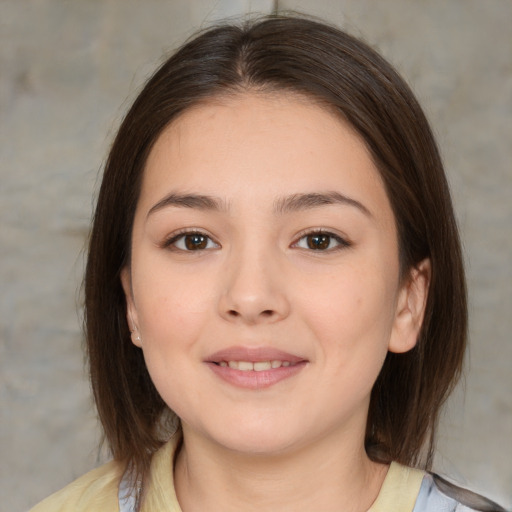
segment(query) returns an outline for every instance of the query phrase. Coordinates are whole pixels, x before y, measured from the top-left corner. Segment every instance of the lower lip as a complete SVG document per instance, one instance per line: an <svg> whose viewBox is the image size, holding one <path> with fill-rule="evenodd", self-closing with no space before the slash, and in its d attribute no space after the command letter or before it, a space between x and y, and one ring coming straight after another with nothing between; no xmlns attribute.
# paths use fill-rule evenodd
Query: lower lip
<svg viewBox="0 0 512 512"><path fill-rule="evenodd" d="M243 371L209 362L207 364L215 374L225 381L240 388L252 389L254 390L267 388L272 386L299 373L306 365L306 360L291 366L285 367L281 367L268 370L258 371Z"/></svg>

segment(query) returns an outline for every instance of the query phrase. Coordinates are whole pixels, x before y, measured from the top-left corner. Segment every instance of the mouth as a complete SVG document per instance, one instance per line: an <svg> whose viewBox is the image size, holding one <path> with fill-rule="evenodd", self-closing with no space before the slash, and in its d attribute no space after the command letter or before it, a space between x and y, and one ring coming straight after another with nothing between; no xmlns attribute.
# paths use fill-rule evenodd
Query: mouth
<svg viewBox="0 0 512 512"><path fill-rule="evenodd" d="M250 362L252 361L237 361L231 360L229 361L221 361L217 363L220 367L229 367L229 368L241 371L253 371L257 372L266 371L283 367L289 367L298 364L287 360L273 360Z"/></svg>
<svg viewBox="0 0 512 512"><path fill-rule="evenodd" d="M216 376L234 386L253 390L267 388L279 382L297 375L305 367L309 361L297 355L291 354L268 347L258 348L232 347L215 353L204 361L211 369Z"/></svg>

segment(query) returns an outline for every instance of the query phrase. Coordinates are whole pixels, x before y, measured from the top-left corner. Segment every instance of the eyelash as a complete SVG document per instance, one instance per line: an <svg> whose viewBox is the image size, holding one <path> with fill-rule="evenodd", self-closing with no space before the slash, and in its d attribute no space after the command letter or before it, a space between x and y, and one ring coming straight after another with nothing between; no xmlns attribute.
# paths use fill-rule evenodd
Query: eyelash
<svg viewBox="0 0 512 512"><path fill-rule="evenodd" d="M165 239L161 246L162 248L166 248L172 250L184 252L200 252L206 250L213 249L210 247L206 247L202 249L190 249L180 248L176 246L177 242L183 239L184 241L187 236L198 236L203 237L207 240L207 244L210 242L214 243L216 246L220 247L220 245L212 239L212 237L206 233L200 230L194 229L184 229L172 234L169 238Z"/></svg>
<svg viewBox="0 0 512 512"><path fill-rule="evenodd" d="M332 232L320 229L316 229L301 233L291 246L309 251L321 253L322 252L332 252L341 250L352 246L351 242ZM161 248L166 248L172 250L186 252L201 252L205 250L211 250L212 247L197 248L195 249L177 247L176 245L180 240L184 240L188 236L196 236L205 237L207 246L210 242L219 247L221 245L214 241L211 236L201 230L189 229L184 229L174 233L161 244ZM328 237L328 244L327 248L311 248L308 243L308 247L299 247L300 241L309 237ZM334 247L328 247L334 239L337 245Z"/></svg>
<svg viewBox="0 0 512 512"><path fill-rule="evenodd" d="M342 250L351 247L352 243L346 239L332 232L321 229L315 229L305 232L301 233L296 242L292 243L292 247L296 247L313 252L324 253L328 252L332 252ZM307 247L297 247L300 241L309 237L315 237L313 236L322 237L327 237L329 240L328 244L330 244L333 239L337 244L335 247L328 247L324 249L315 248Z"/></svg>

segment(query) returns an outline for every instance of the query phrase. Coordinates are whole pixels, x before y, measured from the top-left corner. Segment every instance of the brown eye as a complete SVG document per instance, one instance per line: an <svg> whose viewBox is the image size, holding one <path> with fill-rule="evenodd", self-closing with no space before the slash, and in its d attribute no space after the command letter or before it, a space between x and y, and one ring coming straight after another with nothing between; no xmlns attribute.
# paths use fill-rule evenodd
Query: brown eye
<svg viewBox="0 0 512 512"><path fill-rule="evenodd" d="M173 248L182 251L200 251L219 247L210 237L205 234L198 232L192 232L180 234L174 237L166 243L166 247Z"/></svg>
<svg viewBox="0 0 512 512"><path fill-rule="evenodd" d="M201 234L192 234L190 235L186 235L183 237L185 246L187 250L197 250L206 249L208 242L208 238Z"/></svg>
<svg viewBox="0 0 512 512"><path fill-rule="evenodd" d="M322 251L326 252L351 246L351 244L339 236L329 232L317 231L319 232L312 232L301 237L294 245L294 247L316 251Z"/></svg>
<svg viewBox="0 0 512 512"><path fill-rule="evenodd" d="M331 236L324 234L313 234L306 237L307 243L308 248L314 250L323 250L328 249L331 243Z"/></svg>

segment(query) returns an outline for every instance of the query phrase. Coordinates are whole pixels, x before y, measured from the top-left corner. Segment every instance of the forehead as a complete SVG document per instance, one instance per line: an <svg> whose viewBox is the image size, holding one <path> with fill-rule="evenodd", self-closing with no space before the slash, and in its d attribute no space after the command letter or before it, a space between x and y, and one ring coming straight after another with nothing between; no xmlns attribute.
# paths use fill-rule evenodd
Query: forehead
<svg viewBox="0 0 512 512"><path fill-rule="evenodd" d="M226 195L228 200L262 201L287 194L334 189L367 201L372 198L382 203L388 202L379 173L363 140L341 117L303 96L281 93L266 94L258 93L243 93L228 97L216 98L187 110L164 130L154 145L146 164L141 197L142 202L149 197L154 201L172 189L188 192L196 192L218 196Z"/></svg>

